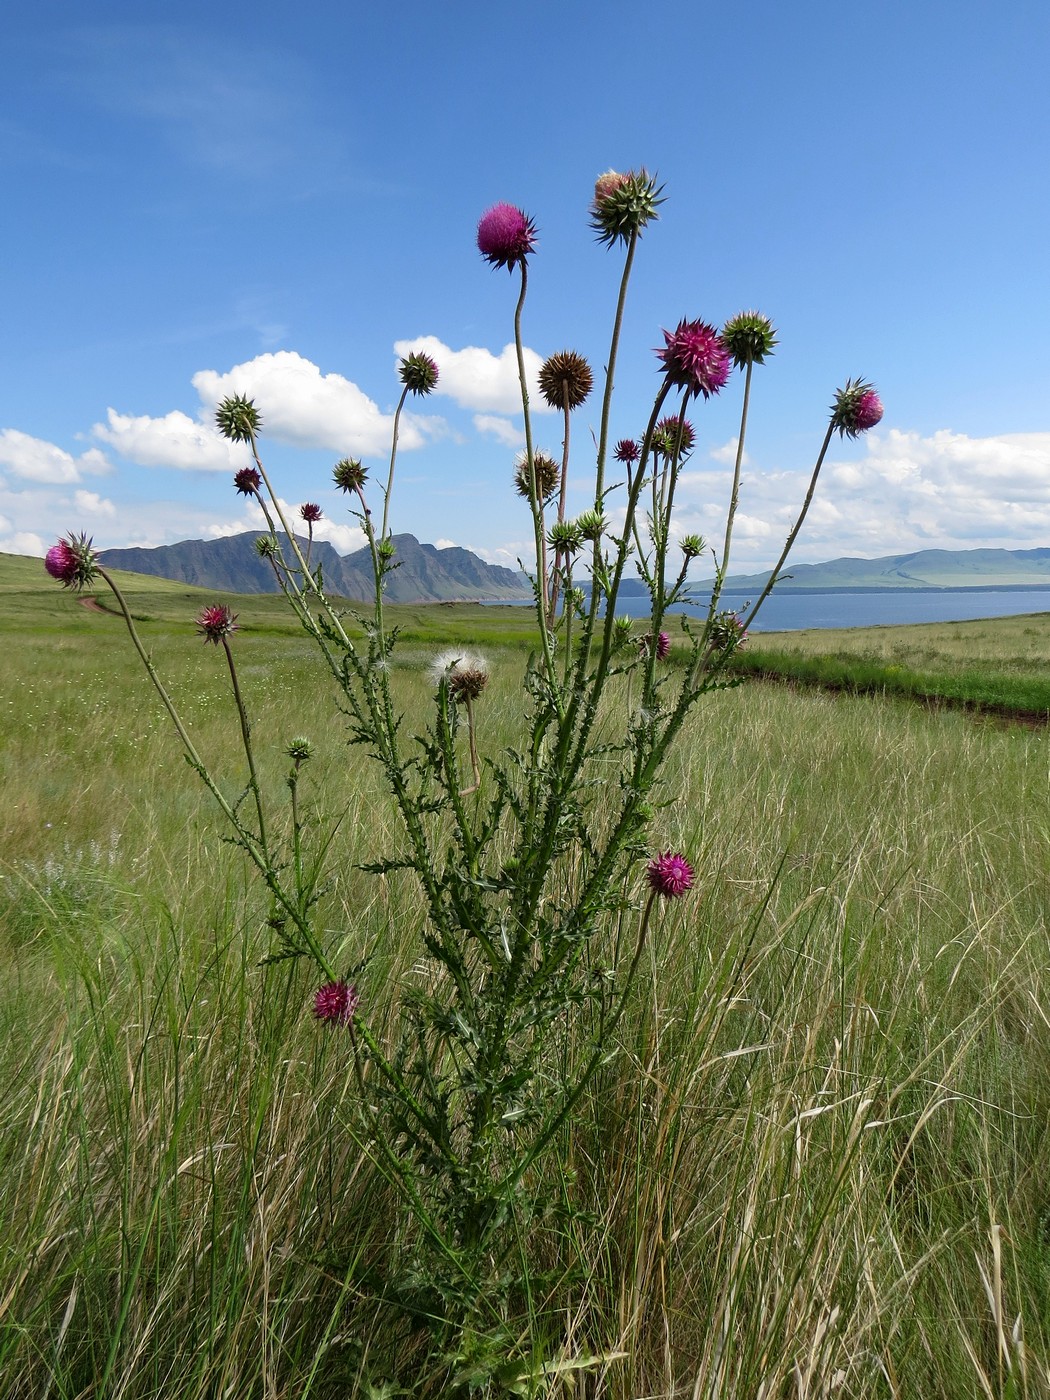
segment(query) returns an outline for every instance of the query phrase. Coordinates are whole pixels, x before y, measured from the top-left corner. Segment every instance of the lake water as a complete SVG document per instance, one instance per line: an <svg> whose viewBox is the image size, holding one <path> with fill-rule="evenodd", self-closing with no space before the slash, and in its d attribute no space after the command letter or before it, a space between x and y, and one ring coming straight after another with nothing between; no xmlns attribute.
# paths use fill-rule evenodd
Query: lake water
<svg viewBox="0 0 1050 1400"><path fill-rule="evenodd" d="M927 622L960 621L1050 611L1050 590L976 590L968 589L927 592L804 593L773 593L763 604L753 631L799 630L813 628L847 628ZM648 614L646 598L622 599L616 610L639 618ZM743 596L722 594L721 606L742 611L748 600ZM701 600L699 610L706 610L707 599ZM694 608L680 608L676 611L693 612Z"/></svg>
<svg viewBox="0 0 1050 1400"><path fill-rule="evenodd" d="M817 628L846 628L928 622L959 621L1050 611L1050 590L965 589L923 592L898 590L860 593L773 593L763 605L753 631L778 631ZM620 598L616 612L641 619L648 615L647 598ZM722 594L722 606L744 612L747 596ZM671 611L690 612L706 610L707 599L699 597L695 607L677 607Z"/></svg>

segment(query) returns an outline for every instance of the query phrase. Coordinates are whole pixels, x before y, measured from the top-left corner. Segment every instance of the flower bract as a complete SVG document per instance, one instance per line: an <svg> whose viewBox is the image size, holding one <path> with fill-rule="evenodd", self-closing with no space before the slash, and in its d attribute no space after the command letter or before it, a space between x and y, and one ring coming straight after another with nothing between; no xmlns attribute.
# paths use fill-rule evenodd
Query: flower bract
<svg viewBox="0 0 1050 1400"><path fill-rule="evenodd" d="M541 500L546 501L554 492L560 480L560 473L558 465L550 455L542 451L534 451L533 456L533 468L538 494ZM523 455L516 465L514 477L516 492L526 499L531 499L532 491L527 454Z"/></svg>
<svg viewBox="0 0 1050 1400"><path fill-rule="evenodd" d="M400 361L398 371L402 384L415 395L424 396L430 393L436 385L439 375L438 367L433 358L422 352L413 352Z"/></svg>
<svg viewBox="0 0 1050 1400"><path fill-rule="evenodd" d="M311 502L306 502L299 507L299 513L302 519L310 525L320 522L323 518L323 513L321 508L318 504Z"/></svg>
<svg viewBox="0 0 1050 1400"><path fill-rule="evenodd" d="M629 465L637 461L640 455L638 443L634 440L625 438L617 441L614 451L614 456L617 461Z"/></svg>
<svg viewBox="0 0 1050 1400"><path fill-rule="evenodd" d="M842 436L853 438L877 425L883 417L883 405L872 385L862 380L849 379L843 389L837 390L831 412L832 427L838 430Z"/></svg>
<svg viewBox="0 0 1050 1400"><path fill-rule="evenodd" d="M361 490L367 478L367 471L359 460L348 458L344 458L339 461L333 470L333 478L336 486L347 492Z"/></svg>
<svg viewBox="0 0 1050 1400"><path fill-rule="evenodd" d="M633 235L639 234L649 222L657 218L657 207L663 202L662 191L645 169L623 173L611 170L598 177L591 207L591 226L602 243L611 246L618 240L628 242Z"/></svg>
<svg viewBox="0 0 1050 1400"><path fill-rule="evenodd" d="M751 364L762 364L767 356L772 355L777 339L773 325L769 318L756 311L748 311L740 313L726 322L722 329L721 336L733 358L734 363L739 369Z"/></svg>
<svg viewBox="0 0 1050 1400"><path fill-rule="evenodd" d="M254 401L239 395L228 397L221 402L216 412L216 426L223 436L233 441L253 442L261 426L261 418L254 405Z"/></svg>
<svg viewBox="0 0 1050 1400"><path fill-rule="evenodd" d="M262 483L260 473L253 467L246 467L235 473L234 480L234 486L238 493L247 496L260 493Z"/></svg>

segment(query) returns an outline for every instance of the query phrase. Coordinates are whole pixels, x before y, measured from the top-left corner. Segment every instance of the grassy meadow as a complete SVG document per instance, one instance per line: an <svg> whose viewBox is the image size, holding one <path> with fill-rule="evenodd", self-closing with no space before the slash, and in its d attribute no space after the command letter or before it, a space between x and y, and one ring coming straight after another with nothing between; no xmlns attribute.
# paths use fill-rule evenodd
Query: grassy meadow
<svg viewBox="0 0 1050 1400"><path fill-rule="evenodd" d="M509 1324L566 1360L598 1358L588 1374L552 1373L543 1394L641 1400L798 1397L1050 1397L1050 739L1046 730L870 695L754 683L715 693L699 708L667 766L652 847L683 849L697 867L696 891L664 912L616 1048L559 1141L560 1181L572 1182L574 1209L543 1244L550 1264ZM39 562L0 556L0 940L0 1395L29 1400L430 1395L428 1359L373 1298L368 1278L400 1221L388 1187L356 1136L355 1086L344 1041L310 1017L311 977L296 965L268 965L267 902L181 751L118 618L89 608L45 579ZM360 1012L384 1036L406 989L423 976L419 896L406 876L373 877L357 868L394 850L398 837L376 764L346 742L328 675L275 598L238 599L237 657L267 785L281 795L289 738L305 733L318 747L307 785L319 821L337 824L322 919L341 963L372 947ZM128 575L129 603L199 747L237 796L246 782L223 656L195 635L192 617L211 594ZM476 712L483 753L515 742L529 621L520 608L393 608L402 633L393 671L412 734L431 701L425 666L442 645L472 642L489 655L493 680ZM1049 675L1050 615L1002 621L820 635L835 650L930 674ZM802 635L776 638L775 651L818 645Z"/></svg>

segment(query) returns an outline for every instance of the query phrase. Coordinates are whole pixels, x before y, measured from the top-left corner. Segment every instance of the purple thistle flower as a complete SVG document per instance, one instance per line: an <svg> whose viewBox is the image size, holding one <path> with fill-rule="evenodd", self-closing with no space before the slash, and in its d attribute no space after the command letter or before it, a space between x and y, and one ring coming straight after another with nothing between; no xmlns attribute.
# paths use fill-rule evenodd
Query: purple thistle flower
<svg viewBox="0 0 1050 1400"><path fill-rule="evenodd" d="M262 483L260 473L254 467L246 467L235 473L234 480L234 486L238 493L247 496L260 493Z"/></svg>
<svg viewBox="0 0 1050 1400"><path fill-rule="evenodd" d="M653 892L665 898L677 898L682 896L692 887L695 877L693 868L683 855L666 851L649 862L646 873L649 885Z"/></svg>
<svg viewBox="0 0 1050 1400"><path fill-rule="evenodd" d="M683 459L691 453L696 438L691 422L676 415L671 415L660 420L656 425L652 440L652 447L654 452L668 459L673 457L680 438L679 456Z"/></svg>
<svg viewBox="0 0 1050 1400"><path fill-rule="evenodd" d="M665 347L656 353L663 362L669 382L702 394L706 398L719 391L728 381L731 364L729 351L714 327L700 320L689 321L682 319L674 332L664 331Z"/></svg>
<svg viewBox="0 0 1050 1400"><path fill-rule="evenodd" d="M480 219L477 230L477 245L484 258L495 267L507 267L511 272L519 261L523 262L535 247L535 224L522 210L502 201L490 208Z"/></svg>
<svg viewBox="0 0 1050 1400"><path fill-rule="evenodd" d="M347 983L344 979L324 984L316 992L314 998L314 1014L317 1019L333 1024L346 1026L350 1024L359 1003L359 995L355 986Z"/></svg>
<svg viewBox="0 0 1050 1400"><path fill-rule="evenodd" d="M853 438L877 425L883 417L883 405L872 385L861 380L849 379L843 389L836 391L831 417L832 427L839 430L841 436Z"/></svg>
<svg viewBox="0 0 1050 1400"><path fill-rule="evenodd" d="M75 535L71 532L47 551L44 562L47 573L67 587L79 591L93 581L98 571L98 557L92 546L92 540L83 534Z"/></svg>
<svg viewBox="0 0 1050 1400"><path fill-rule="evenodd" d="M323 512L319 505L308 501L300 506L299 511L301 518L311 526L317 523L323 519Z"/></svg>
<svg viewBox="0 0 1050 1400"><path fill-rule="evenodd" d="M206 642L212 642L217 645L226 637L237 630L236 616L228 606L219 604L203 607L196 620L196 626Z"/></svg>
<svg viewBox="0 0 1050 1400"><path fill-rule="evenodd" d="M627 465L632 464L639 459L639 448L636 441L626 438L617 442L614 451L614 456L617 461Z"/></svg>
<svg viewBox="0 0 1050 1400"><path fill-rule="evenodd" d="M669 634L661 629L656 638L655 653L658 660L664 660L669 656L671 648L671 639ZM639 646L643 655L647 654L650 643L652 639L651 634L648 633L639 638Z"/></svg>

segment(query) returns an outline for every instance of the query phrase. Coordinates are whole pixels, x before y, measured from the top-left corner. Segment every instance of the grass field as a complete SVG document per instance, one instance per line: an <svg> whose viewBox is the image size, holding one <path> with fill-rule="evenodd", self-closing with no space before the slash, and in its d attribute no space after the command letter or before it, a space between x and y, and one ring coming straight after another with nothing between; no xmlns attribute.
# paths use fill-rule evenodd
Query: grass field
<svg viewBox="0 0 1050 1400"><path fill-rule="evenodd" d="M538 1328L565 1357L604 1356L585 1384L551 1380L549 1393L618 1397L1050 1397L1050 743L1047 732L858 695L750 684L709 697L670 760L652 844L687 850L698 869L696 897L667 911L616 1050L559 1144L576 1214L549 1237L542 1291L509 1320L525 1340ZM397 1222L389 1191L352 1138L354 1087L343 1046L311 1021L309 978L264 965L267 905L189 768L116 620L41 580L39 561L0 561L0 785L0 1018L0 1394L13 1397L331 1397L427 1394L427 1358L388 1326L366 1283ZM301 732L317 743L312 796L320 814L342 818L322 917L332 949L379 948L362 988L362 1013L382 1036L419 967L420 899L405 877L372 878L356 867L390 850L395 827L373 763L346 744L327 676L274 599L242 598L236 650L270 789L281 793L281 743ZM430 701L424 666L443 643L472 642L488 651L494 679L477 716L483 750L504 748L515 737L528 624L520 609L398 608L403 641L394 679L411 725ZM195 636L191 618L210 594L136 580L131 605L201 749L239 791L245 777L221 656ZM836 650L923 673L1046 674L1050 618L820 635ZM814 647L812 634L776 639L784 654Z"/></svg>

